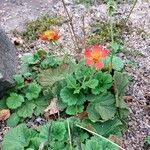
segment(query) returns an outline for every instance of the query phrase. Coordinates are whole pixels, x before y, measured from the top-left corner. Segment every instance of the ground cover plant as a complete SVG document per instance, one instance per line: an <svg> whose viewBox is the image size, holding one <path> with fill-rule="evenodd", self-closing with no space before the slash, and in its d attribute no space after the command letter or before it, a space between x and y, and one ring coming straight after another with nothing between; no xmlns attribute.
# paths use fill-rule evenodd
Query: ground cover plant
<svg viewBox="0 0 150 150"><path fill-rule="evenodd" d="M15 85L8 91L0 102L0 109L5 110L9 110L11 115L7 119L7 126L11 127L9 131L5 134L2 144L2 150L35 150L39 149L46 150L93 150L97 150L101 149L108 150L116 150L123 149L120 145L113 142L120 137L127 127L127 119L129 111L128 105L124 100L126 89L129 82L129 77L124 70L124 62L118 55L120 48L120 44L114 35L113 24L111 18L113 9L109 2L109 13L110 17L109 24L110 26L108 30L110 35L109 40L109 46L107 47L97 42L82 50L78 59L73 58L66 54L62 57L56 55L52 55L45 50L41 49L32 54L25 54L21 59L20 71L14 76ZM55 46L59 45L58 40L60 36L58 31L51 30L42 31L39 33L32 33L40 39L48 42L51 47L55 50ZM43 125L30 127L24 123L28 118L32 118L34 116L40 116L45 117L48 121ZM56 111L46 116L44 114L46 108L52 104L54 102ZM55 116L52 119L51 116Z"/></svg>
<svg viewBox="0 0 150 150"><path fill-rule="evenodd" d="M55 56L50 56L47 52L40 50L33 54L25 55L22 58L22 63L20 73L15 75L14 78L16 85L11 89L7 93L1 102L1 108L11 110L11 115L7 121L7 125L11 127L16 127L8 131L5 137L2 145L3 149L24 149L30 148L35 149L40 146L39 144L35 145L31 142L34 138L38 138L40 134L36 133L36 131L29 129L24 125L15 126L28 117L42 115L45 109L53 98L57 98L57 105L60 112L58 116L58 124L61 119L60 130L58 125L58 129L60 135L67 134L67 130L64 130L65 126L64 124L62 130L61 123L65 124L66 120L63 119L72 117L78 120L78 124L105 137L109 137L111 135L120 136L126 126L126 121L128 113L128 108L123 99L125 89L128 83L128 78L126 74L120 72L123 68L123 62L119 58L115 56L111 59L109 55L109 50L99 46L93 46L89 49L86 49L82 59L78 62L72 61L70 64L70 58L65 57L61 59ZM23 144L19 143L15 144L9 148L8 146L12 141L9 135L18 134L23 134L21 130L27 130L28 134L21 137L28 140ZM97 150L99 146L104 146L98 144L98 139L94 137L83 131L79 134L87 134L89 138L87 138L88 141L83 140L80 144L86 147L86 143L97 143ZM69 149L69 143L67 144L67 139L62 138L62 148ZM59 149L54 140L51 141L48 145L54 149ZM40 142L33 141L37 143L43 143L43 148L45 144L40 138ZM57 121L52 122L52 124L57 124ZM76 148L77 148L76 144L71 143ZM48 140L45 136L45 142ZM72 125L76 127L76 123ZM57 142L60 141L56 137ZM53 137L53 129L49 134L52 132ZM92 138L90 142L90 136ZM113 149L119 149L117 147Z"/></svg>

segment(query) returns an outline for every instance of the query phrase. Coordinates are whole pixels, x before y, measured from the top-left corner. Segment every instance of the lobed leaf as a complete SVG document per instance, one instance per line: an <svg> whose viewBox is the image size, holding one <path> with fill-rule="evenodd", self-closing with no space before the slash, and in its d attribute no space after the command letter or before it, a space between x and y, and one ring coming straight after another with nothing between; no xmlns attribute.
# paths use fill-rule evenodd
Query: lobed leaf
<svg viewBox="0 0 150 150"><path fill-rule="evenodd" d="M90 103L87 108L88 115L90 119L94 122L101 120L106 121L113 118L115 116L116 112L115 101L115 97L110 93L106 93L108 94L104 94L99 96L91 97L94 99L93 102L94 103Z"/></svg>
<svg viewBox="0 0 150 150"><path fill-rule="evenodd" d="M25 124L21 124L19 125L15 128L11 128L6 134L2 143L2 149L5 150L24 150L25 147L29 145L30 139L32 136L32 129L28 129L26 125Z"/></svg>
<svg viewBox="0 0 150 150"><path fill-rule="evenodd" d="M82 93L78 94L73 94L73 91L72 90L65 87L65 88L62 89L60 93L60 96L63 102L68 104L69 106L76 105L76 104L79 105L83 104L85 100L85 98L83 94Z"/></svg>
<svg viewBox="0 0 150 150"><path fill-rule="evenodd" d="M32 82L34 83L30 83L27 89L26 96L28 100L32 100L38 98L41 91L41 87L36 83Z"/></svg>
<svg viewBox="0 0 150 150"><path fill-rule="evenodd" d="M56 68L50 68L46 70L42 70L40 74L38 76L38 81L41 86L47 88L47 87L50 88L57 82L63 80L64 78L64 74L68 72L70 69L68 65L62 64L64 65L59 66Z"/></svg>
<svg viewBox="0 0 150 150"><path fill-rule="evenodd" d="M24 97L23 96L16 93L11 93L9 97L6 99L6 103L9 108L14 109L15 109L21 106L24 101Z"/></svg>
<svg viewBox="0 0 150 150"><path fill-rule="evenodd" d="M34 108L37 106L32 102L33 101L24 103L22 107L18 108L18 111L17 112L18 116L25 118L27 117L31 117L34 111Z"/></svg>

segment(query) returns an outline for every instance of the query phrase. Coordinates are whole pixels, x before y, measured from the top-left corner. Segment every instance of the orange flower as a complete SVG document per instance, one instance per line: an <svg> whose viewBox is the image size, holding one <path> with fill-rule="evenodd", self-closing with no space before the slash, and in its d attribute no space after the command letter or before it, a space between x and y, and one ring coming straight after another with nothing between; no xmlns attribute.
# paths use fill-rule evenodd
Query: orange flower
<svg viewBox="0 0 150 150"><path fill-rule="evenodd" d="M39 38L42 40L47 41L51 41L58 40L60 36L59 37L59 33L55 31L48 30L44 32L40 34L39 33Z"/></svg>
<svg viewBox="0 0 150 150"><path fill-rule="evenodd" d="M85 64L91 66L95 66L97 70L98 70L102 69L104 65L101 61L102 58L104 58L108 55L109 51L108 49L104 49L103 47L97 45L90 48L91 49L86 49L84 53L85 60Z"/></svg>

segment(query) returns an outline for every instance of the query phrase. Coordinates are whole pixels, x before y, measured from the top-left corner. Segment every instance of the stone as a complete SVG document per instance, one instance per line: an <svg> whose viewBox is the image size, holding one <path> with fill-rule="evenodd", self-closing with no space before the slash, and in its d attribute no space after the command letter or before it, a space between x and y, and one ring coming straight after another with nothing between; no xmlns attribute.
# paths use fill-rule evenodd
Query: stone
<svg viewBox="0 0 150 150"><path fill-rule="evenodd" d="M13 45L8 37L4 31L0 28L0 98L1 98L6 90L7 89L12 86L13 82L14 83L13 79L13 75L15 74L17 68L17 64L16 49L14 45Z"/></svg>

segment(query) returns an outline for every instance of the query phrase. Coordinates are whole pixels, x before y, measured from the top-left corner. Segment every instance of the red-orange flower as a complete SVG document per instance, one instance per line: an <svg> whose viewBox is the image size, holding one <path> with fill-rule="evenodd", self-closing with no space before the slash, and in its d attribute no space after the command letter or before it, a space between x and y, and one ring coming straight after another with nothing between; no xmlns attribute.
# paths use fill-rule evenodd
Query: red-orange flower
<svg viewBox="0 0 150 150"><path fill-rule="evenodd" d="M58 40L60 36L59 37L59 33L55 31L48 30L44 32L40 34L39 33L39 37L41 40L48 41L53 41Z"/></svg>
<svg viewBox="0 0 150 150"><path fill-rule="evenodd" d="M109 50L97 45L90 48L91 49L86 49L84 53L85 60L85 64L91 66L95 66L97 70L101 70L99 69L103 68L104 65L101 61L101 59L106 57L108 55L109 51Z"/></svg>

